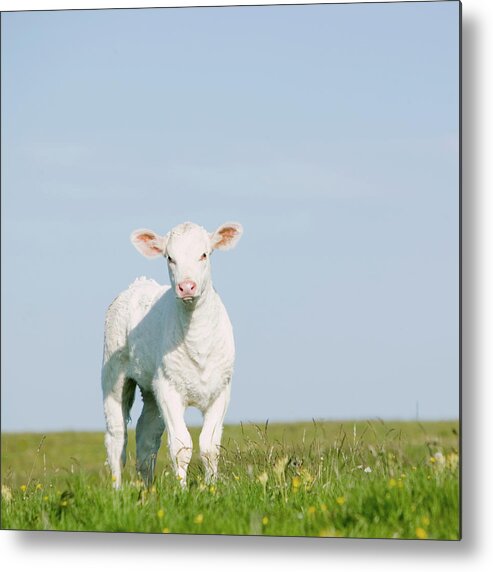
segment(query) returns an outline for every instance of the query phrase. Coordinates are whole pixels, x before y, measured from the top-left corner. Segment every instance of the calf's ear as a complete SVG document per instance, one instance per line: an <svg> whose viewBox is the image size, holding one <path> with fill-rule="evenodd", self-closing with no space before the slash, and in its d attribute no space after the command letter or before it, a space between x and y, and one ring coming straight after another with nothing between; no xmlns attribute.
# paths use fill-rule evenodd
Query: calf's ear
<svg viewBox="0 0 493 572"><path fill-rule="evenodd" d="M220 226L215 232L211 233L211 245L213 249L222 250L228 250L236 246L243 232L243 228L241 224L236 222L229 222Z"/></svg>
<svg viewBox="0 0 493 572"><path fill-rule="evenodd" d="M166 248L167 238L159 235L148 229L139 229L132 232L130 239L135 248L143 255L148 258L155 258L159 256L163 256Z"/></svg>

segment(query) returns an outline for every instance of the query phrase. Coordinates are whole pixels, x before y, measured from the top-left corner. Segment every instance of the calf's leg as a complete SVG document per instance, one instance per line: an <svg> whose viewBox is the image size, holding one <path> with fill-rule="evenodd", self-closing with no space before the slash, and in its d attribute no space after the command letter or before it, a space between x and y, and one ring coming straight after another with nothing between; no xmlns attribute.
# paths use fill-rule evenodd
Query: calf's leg
<svg viewBox="0 0 493 572"><path fill-rule="evenodd" d="M137 469L146 485L150 486L153 479L157 455L161 442L161 437L164 431L165 425L154 396L149 392L143 392L142 395L144 403L142 412L138 420L136 430L136 443Z"/></svg>
<svg viewBox="0 0 493 572"><path fill-rule="evenodd" d="M204 421L199 440L201 458L204 465L206 482L212 482L216 480L224 418L229 403L230 393L230 386L229 384L204 413Z"/></svg>
<svg viewBox="0 0 493 572"><path fill-rule="evenodd" d="M121 488L121 473L126 461L127 427L130 411L134 398L135 382L125 378L123 368L118 369L114 367L110 368L104 366L102 380L103 392L103 404L106 423L105 444L107 452L107 458L115 488Z"/></svg>
<svg viewBox="0 0 493 572"><path fill-rule="evenodd" d="M165 422L168 434L168 440L169 452L176 476L181 483L182 487L186 486L187 469L192 455L192 440L185 423L184 418L185 407L182 397L172 385L165 379L159 378L153 382L154 393L157 402Z"/></svg>

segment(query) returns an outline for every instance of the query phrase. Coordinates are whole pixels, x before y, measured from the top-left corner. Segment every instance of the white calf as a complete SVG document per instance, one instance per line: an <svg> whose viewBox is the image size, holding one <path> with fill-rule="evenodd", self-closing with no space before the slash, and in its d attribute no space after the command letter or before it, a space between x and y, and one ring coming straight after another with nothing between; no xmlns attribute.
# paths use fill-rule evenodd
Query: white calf
<svg viewBox="0 0 493 572"><path fill-rule="evenodd" d="M138 251L148 258L166 257L172 287L158 285L155 280L139 278L114 300L106 313L102 383L107 431L105 437L108 459L116 489L121 486L121 468L126 458L127 424L136 386L140 388L144 404L136 429L137 469L147 484L152 482L156 458L166 423L169 450L176 475L185 487L187 470L192 452L192 441L184 421L184 410L191 405L203 411L204 419L199 444L207 482L216 478L223 421L229 399L235 352L232 328L226 310L212 285L210 267L210 255L214 249L226 250L235 246L242 233L241 224L225 223L212 234L192 223L185 223L173 228L165 237L148 230L137 230L132 233L131 240Z"/></svg>

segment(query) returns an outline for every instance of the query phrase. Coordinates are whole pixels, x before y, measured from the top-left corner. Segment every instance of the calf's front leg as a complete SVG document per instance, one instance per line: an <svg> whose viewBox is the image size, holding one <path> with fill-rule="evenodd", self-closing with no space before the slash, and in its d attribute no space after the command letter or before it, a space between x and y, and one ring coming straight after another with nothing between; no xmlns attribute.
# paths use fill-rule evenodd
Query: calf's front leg
<svg viewBox="0 0 493 572"><path fill-rule="evenodd" d="M228 384L222 392L204 413L204 421L199 440L201 458L204 465L206 482L210 483L216 481L224 417L229 403L230 393L230 385Z"/></svg>
<svg viewBox="0 0 493 572"><path fill-rule="evenodd" d="M192 455L192 440L185 423L184 418L185 407L181 396L170 382L166 378L161 378L154 381L153 386L157 402L167 427L169 452L175 473L183 489L186 485L187 471Z"/></svg>

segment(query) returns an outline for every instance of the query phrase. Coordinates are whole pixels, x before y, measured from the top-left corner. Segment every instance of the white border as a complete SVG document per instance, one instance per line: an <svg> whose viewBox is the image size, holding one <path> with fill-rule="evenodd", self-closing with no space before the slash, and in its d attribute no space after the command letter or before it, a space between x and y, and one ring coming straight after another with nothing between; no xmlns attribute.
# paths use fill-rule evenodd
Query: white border
<svg viewBox="0 0 493 572"><path fill-rule="evenodd" d="M493 52L492 3L484 0L464 0L463 5L463 338L463 427L464 433L463 472L464 513L462 542L432 542L329 539L287 539L240 537L180 536L168 537L141 535L0 532L0 551L2 564L21 570L76 572L107 569L120 571L150 569L183 572L196 569L233 572L264 570L285 571L314 570L377 571L444 570L449 572L467 569L478 571L489 569L493 560L493 514L493 450L491 436L493 372L492 368L493 340L493 317L491 297L493 290L492 254L493 234L493 183L491 175L492 154L491 135L493 131L491 105L493 100L491 58ZM1 11L34 9L222 5L228 5L235 2L179 1L169 2L137 1L0 0ZM266 4L270 2L243 0L241 4Z"/></svg>

